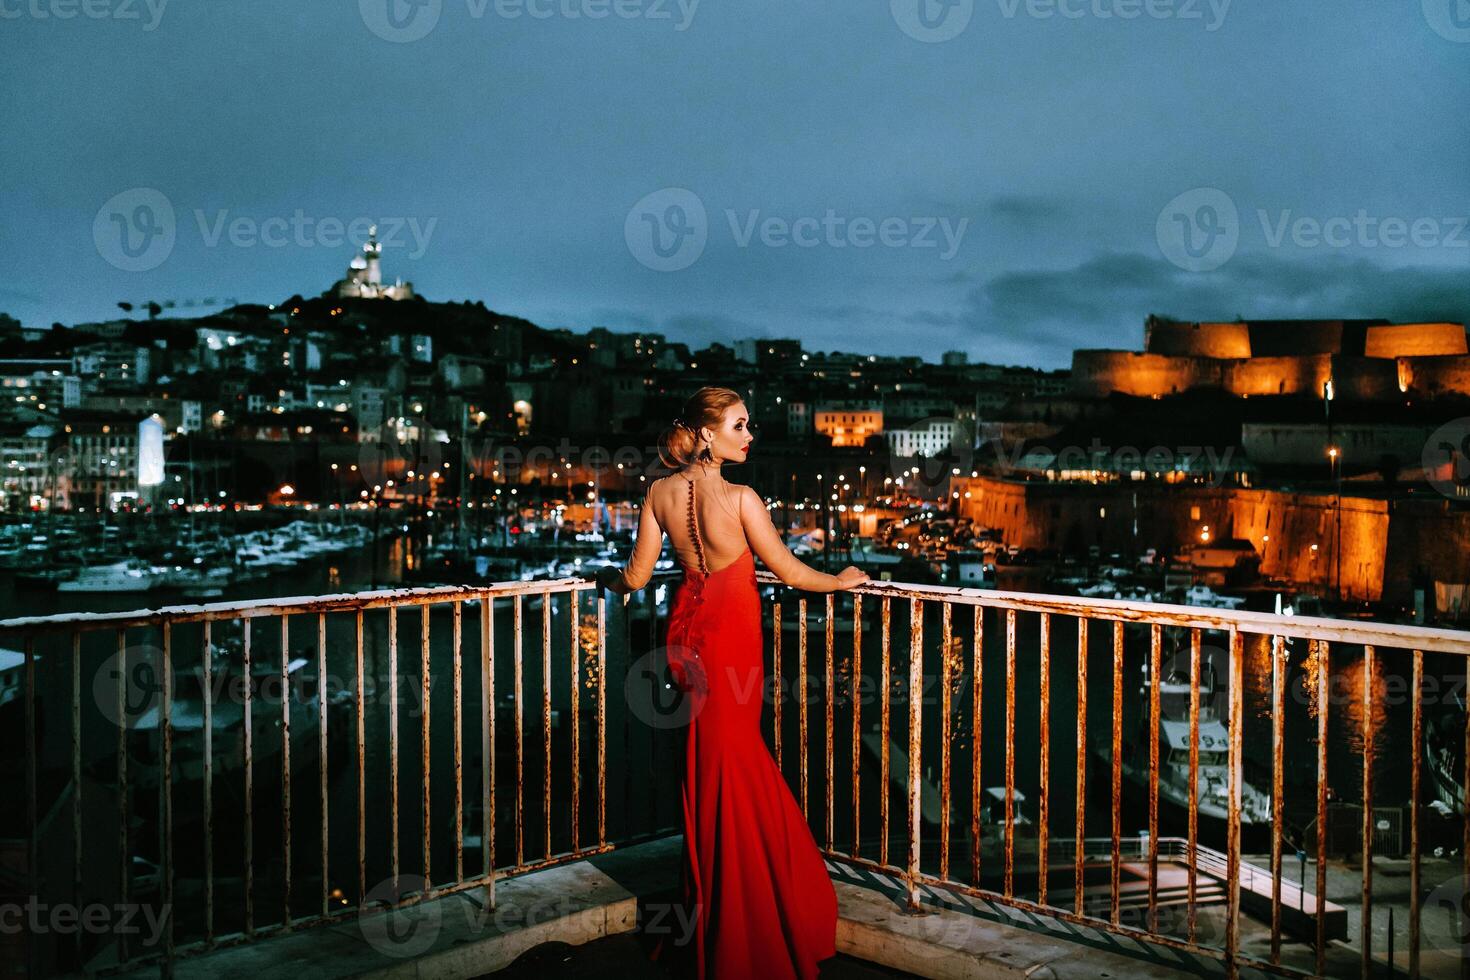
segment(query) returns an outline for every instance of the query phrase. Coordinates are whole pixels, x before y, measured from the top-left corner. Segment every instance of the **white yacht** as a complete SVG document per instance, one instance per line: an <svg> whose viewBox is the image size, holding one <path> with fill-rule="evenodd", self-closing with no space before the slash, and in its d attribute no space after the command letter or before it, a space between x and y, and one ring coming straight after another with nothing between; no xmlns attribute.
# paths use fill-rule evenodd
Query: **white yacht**
<svg viewBox="0 0 1470 980"><path fill-rule="evenodd" d="M1185 592L1184 603L1190 605L1229 609L1236 609L1244 605L1246 600L1241 597L1223 595L1216 592L1206 585L1193 585Z"/></svg>
<svg viewBox="0 0 1470 980"><path fill-rule="evenodd" d="M162 578L161 573L153 567L124 561L104 565L83 567L76 578L57 583L58 592L144 592L152 589Z"/></svg>
<svg viewBox="0 0 1470 980"><path fill-rule="evenodd" d="M1228 818L1229 794L1229 731L1224 719L1220 718L1213 666L1207 659L1202 664L1200 683L1198 762L1196 789L1197 807L1201 820L1223 829ZM1178 807L1181 813L1187 814L1189 799L1189 771L1190 741L1189 706L1190 684L1187 669L1169 672L1160 686L1159 740L1160 744L1159 791L1161 799ZM1146 788L1149 779L1148 742L1149 727L1146 711L1133 737L1125 735L1122 773L1130 780ZM1242 828L1268 826L1271 819L1271 795L1246 781L1242 782L1240 816ZM1140 696L1147 701L1149 678L1145 661ZM1096 747L1103 758L1107 755L1104 747Z"/></svg>
<svg viewBox="0 0 1470 980"><path fill-rule="evenodd" d="M25 655L21 651L0 648L0 708L20 698L23 692Z"/></svg>

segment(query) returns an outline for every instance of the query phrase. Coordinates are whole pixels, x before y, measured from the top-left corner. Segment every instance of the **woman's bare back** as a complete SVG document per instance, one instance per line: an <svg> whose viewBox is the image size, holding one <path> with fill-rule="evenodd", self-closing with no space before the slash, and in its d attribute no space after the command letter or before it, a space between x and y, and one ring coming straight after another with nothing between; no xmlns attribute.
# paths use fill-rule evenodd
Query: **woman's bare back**
<svg viewBox="0 0 1470 980"><path fill-rule="evenodd" d="M811 568L789 551L759 495L748 486L729 484L717 475L676 473L653 482L646 495L634 548L617 591L636 591L648 583L661 550L663 536L667 534L680 564L687 569L714 574L740 558L746 548L785 584L808 591L827 592L852 586L837 577ZM692 531L688 518L691 481L697 526Z"/></svg>
<svg viewBox="0 0 1470 980"><path fill-rule="evenodd" d="M684 567L713 574L739 559L749 545L740 512L742 487L733 486L718 478L704 477L690 478L678 473L655 481L650 496L650 502L659 525L667 535L678 560ZM691 496L693 501L696 523L692 526L689 520Z"/></svg>

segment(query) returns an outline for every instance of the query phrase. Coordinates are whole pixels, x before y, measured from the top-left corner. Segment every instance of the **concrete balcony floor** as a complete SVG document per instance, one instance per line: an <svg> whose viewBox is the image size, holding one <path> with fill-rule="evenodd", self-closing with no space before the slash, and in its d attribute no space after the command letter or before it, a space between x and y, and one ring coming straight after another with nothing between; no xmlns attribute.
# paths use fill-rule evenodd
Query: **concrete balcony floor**
<svg viewBox="0 0 1470 980"><path fill-rule="evenodd" d="M326 980L330 978L521 978L672 977L646 958L658 931L684 933L666 912L676 890L681 838L672 836L498 882L496 910L486 912L482 889L435 899L396 913L390 929L382 911L177 959L174 974L181 978ZM972 979L998 977L1063 980L1074 978L1160 978L1224 976L1223 964L1213 960L990 903L925 889L924 901L942 907L917 917L904 913L902 882L828 860L839 902L838 957L823 964L822 978L936 977ZM156 964L125 975L156 978L160 969ZM1266 976L1246 968L1241 977Z"/></svg>

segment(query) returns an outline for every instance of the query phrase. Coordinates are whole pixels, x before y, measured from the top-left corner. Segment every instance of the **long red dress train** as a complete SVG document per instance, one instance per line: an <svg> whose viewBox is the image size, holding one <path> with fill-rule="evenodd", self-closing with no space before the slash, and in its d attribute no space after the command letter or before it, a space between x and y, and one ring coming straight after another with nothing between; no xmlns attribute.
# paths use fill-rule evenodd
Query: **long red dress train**
<svg viewBox="0 0 1470 980"><path fill-rule="evenodd" d="M819 961L835 955L837 906L834 888L806 820L766 745L760 730L765 682L759 596L752 553L748 547L734 562L710 574L688 567L671 607L666 645L671 675L690 703L682 797L684 832L680 888L686 908L693 912L692 967L699 978L780 980L817 977ZM653 958L667 962L668 948L662 941Z"/></svg>

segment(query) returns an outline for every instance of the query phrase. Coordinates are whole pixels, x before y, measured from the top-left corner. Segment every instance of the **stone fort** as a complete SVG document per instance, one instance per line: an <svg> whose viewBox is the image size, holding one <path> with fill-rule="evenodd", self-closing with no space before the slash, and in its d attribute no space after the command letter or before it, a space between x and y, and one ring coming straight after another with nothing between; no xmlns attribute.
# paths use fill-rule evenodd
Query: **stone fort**
<svg viewBox="0 0 1470 980"><path fill-rule="evenodd" d="M1215 389L1239 396L1306 396L1323 398L1330 379L1333 397L1364 401L1398 401L1406 395L1418 397L1470 396L1470 357L1465 326L1456 322L1393 324L1383 320L1281 320L1238 322L1185 322L1150 316L1145 324L1144 351L1075 350L1072 365L1072 392L1080 397L1104 397L1112 392L1145 397L1160 397L1198 389Z"/></svg>

